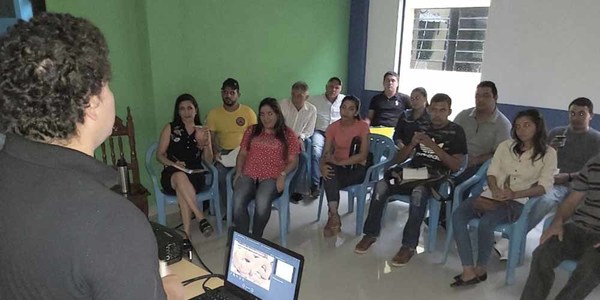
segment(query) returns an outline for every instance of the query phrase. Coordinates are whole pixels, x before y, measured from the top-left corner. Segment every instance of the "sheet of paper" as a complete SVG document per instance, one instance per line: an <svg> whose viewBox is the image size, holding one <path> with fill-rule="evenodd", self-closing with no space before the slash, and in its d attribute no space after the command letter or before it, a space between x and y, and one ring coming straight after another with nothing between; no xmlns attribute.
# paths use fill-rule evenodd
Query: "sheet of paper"
<svg viewBox="0 0 600 300"><path fill-rule="evenodd" d="M411 180L426 179L429 177L427 168L425 167L421 167L423 168L403 168L402 172L402 176L403 180Z"/></svg>
<svg viewBox="0 0 600 300"><path fill-rule="evenodd" d="M240 147L238 146L227 154L225 155L221 155L221 159L218 161L226 167L235 167L237 159L238 154L240 150Z"/></svg>

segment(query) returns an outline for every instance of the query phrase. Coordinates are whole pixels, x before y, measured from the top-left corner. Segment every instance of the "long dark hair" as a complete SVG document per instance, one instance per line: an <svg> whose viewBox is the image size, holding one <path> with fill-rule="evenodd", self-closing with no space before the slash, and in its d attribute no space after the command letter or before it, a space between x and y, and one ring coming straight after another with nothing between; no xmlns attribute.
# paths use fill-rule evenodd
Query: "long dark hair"
<svg viewBox="0 0 600 300"><path fill-rule="evenodd" d="M347 101L350 101L354 103L357 109L357 114L355 115L355 119L360 120L361 120L360 111L360 99L357 97L353 95L348 95L344 97L341 103L342 104Z"/></svg>
<svg viewBox="0 0 600 300"><path fill-rule="evenodd" d="M522 149L524 143L519 138L516 133L516 127L515 129L516 122L519 118L526 117L530 119L534 123L536 127L536 131L533 138L533 154L531 157L532 163L538 160L543 158L546 153L547 147L547 134L545 122L542 116L538 110L534 109L527 109L519 112L512 122L512 128L511 133L512 137L515 141L514 145L512 150L515 154L520 155L525 152Z"/></svg>
<svg viewBox="0 0 600 300"><path fill-rule="evenodd" d="M194 118L194 124L197 125L202 125L200 121L200 117L199 116L200 114L197 102L194 97L190 94L184 93L177 97L174 108L173 121L174 124L181 124L182 122L181 117L179 114L179 105L184 101L189 101L193 104L194 108L195 106L196 114Z"/></svg>
<svg viewBox="0 0 600 300"><path fill-rule="evenodd" d="M274 112L277 116L277 120L274 127L275 135L278 140L282 143L283 147L283 157L284 161L287 161L288 151L288 145L286 137L286 132L287 128L285 124L285 119L282 112L277 100L273 98L267 97L262 100L259 105L259 114L260 116L260 111L263 106L269 106ZM247 144L245 149L249 150L253 138L259 136L265 129L259 116L259 121L254 127L252 133L251 138Z"/></svg>

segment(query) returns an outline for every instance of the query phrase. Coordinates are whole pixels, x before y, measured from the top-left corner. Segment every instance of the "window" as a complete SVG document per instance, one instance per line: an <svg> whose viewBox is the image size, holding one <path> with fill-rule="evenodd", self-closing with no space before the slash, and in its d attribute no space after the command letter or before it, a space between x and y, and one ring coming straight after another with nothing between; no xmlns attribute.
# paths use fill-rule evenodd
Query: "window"
<svg viewBox="0 0 600 300"><path fill-rule="evenodd" d="M480 72L483 56L485 38L487 26L488 7L472 7L469 8L415 9L415 14L411 55L411 69L418 69L467 72Z"/></svg>

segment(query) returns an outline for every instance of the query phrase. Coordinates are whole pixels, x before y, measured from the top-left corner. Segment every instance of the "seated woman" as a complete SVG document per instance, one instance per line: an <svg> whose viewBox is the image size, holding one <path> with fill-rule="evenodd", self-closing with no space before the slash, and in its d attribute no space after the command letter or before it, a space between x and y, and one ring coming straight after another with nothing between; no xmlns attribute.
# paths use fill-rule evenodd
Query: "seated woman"
<svg viewBox="0 0 600 300"><path fill-rule="evenodd" d="M425 89L421 87L413 89L410 96L410 103L411 109L404 110L400 115L396 126L394 130L393 140L400 149L411 141L414 132L419 131L425 131L430 122L430 117L427 111L428 104L427 93Z"/></svg>
<svg viewBox="0 0 600 300"><path fill-rule="evenodd" d="M207 127L202 127L199 118L198 104L191 94L182 94L175 101L173 121L165 126L161 133L156 157L158 161L165 166L161 174L161 183L164 193L176 195L181 213L184 231L190 238L191 214L193 213L199 221L199 228L202 234L207 237L212 234L213 228L205 218L202 211L198 208L196 200L196 193L200 192L206 184L204 173L187 174L176 167L191 169L203 169L202 161L211 164L213 160L213 156L210 133Z"/></svg>
<svg viewBox="0 0 600 300"><path fill-rule="evenodd" d="M512 127L512 138L500 143L493 157L487 173L488 186L481 195L470 198L461 203L453 215L454 236L463 268L463 273L454 277L455 282L450 285L454 287L476 284L487 279L486 267L490 256L494 241L494 229L499 224L516 220L520 215L526 202L532 197L543 195L553 187L553 175L557 167L557 160L556 151L551 147L547 146L547 136L545 123L541 115L537 110L532 109L519 112L513 122ZM467 226L472 218L480 218L478 229L478 259L475 265Z"/></svg>
<svg viewBox="0 0 600 300"><path fill-rule="evenodd" d="M353 185L361 183L364 179L366 171L366 166L369 149L369 125L359 117L360 101L356 96L348 95L342 101L340 109L341 119L331 124L327 129L325 134L326 138L323 153L320 162L320 169L324 182L324 187L328 203L328 220L324 228L324 237L330 237L336 235L341 231L341 221L338 212L340 193L340 189Z"/></svg>
<svg viewBox="0 0 600 300"><path fill-rule="evenodd" d="M293 130L285 125L285 121L278 102L273 98L264 98L259 105L259 123L248 127L245 132L240 147L240 151L237 158L233 189L234 212L233 221L236 227L243 232L249 232L249 219L248 206L252 198L256 200L253 222L252 234L262 238L264 229L270 217L272 201L283 192L286 175L296 168L300 151L300 142Z"/></svg>

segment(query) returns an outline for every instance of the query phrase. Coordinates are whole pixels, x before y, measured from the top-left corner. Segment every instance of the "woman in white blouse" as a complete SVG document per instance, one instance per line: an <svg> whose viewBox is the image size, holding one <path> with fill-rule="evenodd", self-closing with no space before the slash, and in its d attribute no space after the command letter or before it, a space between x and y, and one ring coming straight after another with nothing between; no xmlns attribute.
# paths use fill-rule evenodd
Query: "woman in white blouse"
<svg viewBox="0 0 600 300"><path fill-rule="evenodd" d="M530 197L541 196L551 189L554 182L553 175L557 167L556 151L551 147L547 146L547 134L544 120L537 110L532 109L519 112L512 123L512 138L501 143L498 147L493 157L487 173L488 186L481 195L472 197L461 203L453 215L454 236L463 268L463 273L454 277L455 282L450 285L456 287L476 284L487 279L486 267L490 256L494 241L494 228L499 224L517 219L521 213L525 203ZM478 258L475 265L467 225L472 218L480 218L478 229Z"/></svg>

